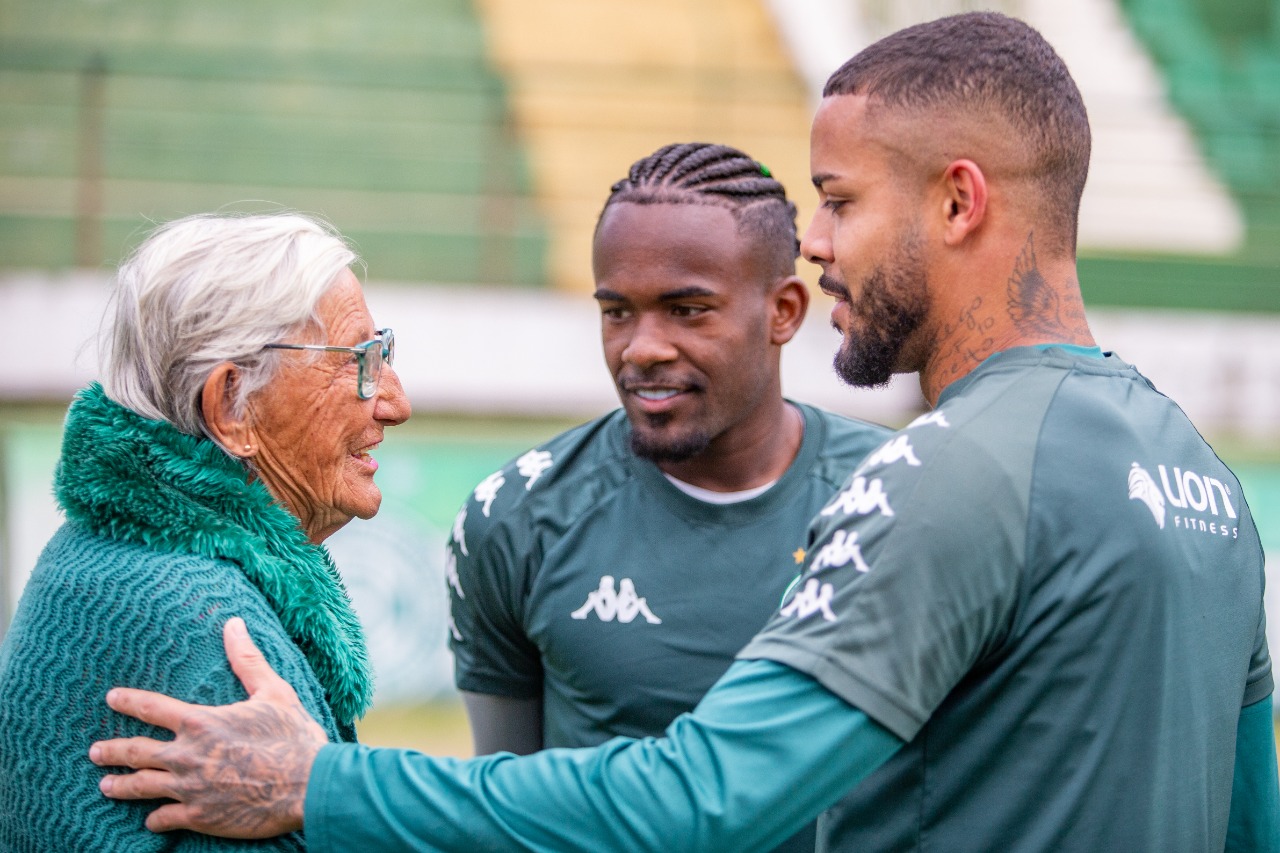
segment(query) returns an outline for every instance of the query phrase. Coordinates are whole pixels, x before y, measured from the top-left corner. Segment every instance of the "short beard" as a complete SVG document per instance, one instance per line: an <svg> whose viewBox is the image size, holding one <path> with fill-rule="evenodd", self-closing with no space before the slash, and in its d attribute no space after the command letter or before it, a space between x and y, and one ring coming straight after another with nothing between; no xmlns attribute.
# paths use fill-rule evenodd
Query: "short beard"
<svg viewBox="0 0 1280 853"><path fill-rule="evenodd" d="M856 318L861 324L860 334L851 326L834 358L833 365L838 376L850 386L866 388L882 387L888 384L900 362L900 357L909 337L924 323L928 307L927 284L915 243L892 261L892 274L886 274L884 268L879 268L860 286L861 300L856 309L850 302L851 325Z"/></svg>
<svg viewBox="0 0 1280 853"><path fill-rule="evenodd" d="M695 430L683 435L663 436L656 430L650 431L633 423L630 438L630 448L636 456L655 462L681 462L698 455L709 447L712 437L702 430ZM650 417L646 419L654 426L664 425L669 419L663 417L655 425L655 418Z"/></svg>

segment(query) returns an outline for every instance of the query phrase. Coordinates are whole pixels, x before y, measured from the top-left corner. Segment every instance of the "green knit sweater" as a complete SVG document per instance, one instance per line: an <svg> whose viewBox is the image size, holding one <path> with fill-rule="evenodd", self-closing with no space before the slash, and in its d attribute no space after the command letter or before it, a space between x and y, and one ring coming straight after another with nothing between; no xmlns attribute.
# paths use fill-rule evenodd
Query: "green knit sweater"
<svg viewBox="0 0 1280 853"><path fill-rule="evenodd" d="M247 481L244 470L206 439L183 435L166 423L144 419L111 401L97 384L78 394L68 414L54 489L68 519L40 556L0 650L0 851L113 851L261 849L302 849L300 834L261 842L232 842L179 831L157 836L144 828L144 818L160 802L115 802L102 796L96 786L104 771L88 761L88 747L95 740L141 734L168 739L169 733L110 711L103 702L106 691L114 685L144 688L202 704L226 704L246 697L225 659L220 631L227 617L241 615L273 668L295 687L304 706L334 741L354 740L353 722L367 707L373 689L362 634L334 566L323 548L308 543L295 518L279 506L260 483Z"/></svg>

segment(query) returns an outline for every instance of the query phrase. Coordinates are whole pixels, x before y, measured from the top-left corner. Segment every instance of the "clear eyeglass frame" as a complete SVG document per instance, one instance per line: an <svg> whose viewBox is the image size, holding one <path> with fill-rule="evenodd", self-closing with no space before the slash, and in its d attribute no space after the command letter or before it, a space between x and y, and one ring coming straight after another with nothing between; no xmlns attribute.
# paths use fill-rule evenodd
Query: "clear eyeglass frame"
<svg viewBox="0 0 1280 853"><path fill-rule="evenodd" d="M391 365L394 359L395 347L394 333L389 327L375 331L375 338L353 346L336 346L309 344L290 344L278 343L265 345L263 349L307 350L333 352L348 352L356 357L358 365L357 395L360 400L372 399L377 393L383 363Z"/></svg>

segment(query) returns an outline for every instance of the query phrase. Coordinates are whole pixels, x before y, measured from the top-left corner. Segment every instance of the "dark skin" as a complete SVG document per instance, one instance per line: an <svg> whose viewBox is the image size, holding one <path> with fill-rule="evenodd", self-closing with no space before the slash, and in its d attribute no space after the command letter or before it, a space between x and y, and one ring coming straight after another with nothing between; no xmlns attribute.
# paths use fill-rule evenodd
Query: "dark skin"
<svg viewBox="0 0 1280 853"><path fill-rule="evenodd" d="M794 335L807 312L808 290L794 274L788 237L766 241L743 232L730 210L694 197L691 203L638 204L619 201L603 212L593 242L593 269L605 360L632 427L634 451L677 479L712 491L733 492L764 485L780 477L793 462L803 439L802 415L781 397L780 350ZM526 754L542 749L542 697L526 699L463 691L478 755L504 751Z"/></svg>
<svg viewBox="0 0 1280 853"><path fill-rule="evenodd" d="M593 264L605 359L633 429L656 454L653 459L662 470L683 481L717 491L741 491L773 481L784 473L798 451L804 429L798 412L783 401L780 376L780 350L796 333L807 311L808 290L792 269L770 271L769 254L742 232L730 211L717 205L616 203L604 212L593 244ZM683 454L660 455L683 448Z"/></svg>

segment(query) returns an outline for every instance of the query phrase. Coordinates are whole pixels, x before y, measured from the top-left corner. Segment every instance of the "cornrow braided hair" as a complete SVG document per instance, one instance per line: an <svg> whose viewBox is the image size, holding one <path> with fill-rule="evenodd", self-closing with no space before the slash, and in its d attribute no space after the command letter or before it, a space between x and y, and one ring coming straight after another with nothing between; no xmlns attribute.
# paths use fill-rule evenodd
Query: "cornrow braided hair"
<svg viewBox="0 0 1280 853"><path fill-rule="evenodd" d="M792 275L799 252L799 242L795 225L796 207L787 197L785 188L766 167L738 149L725 145L693 142L667 145L632 164L627 177L615 183L600 215L601 221L611 205L619 203L648 204L703 204L723 207L733 215L741 231L762 242L772 263L776 261L780 272Z"/></svg>

